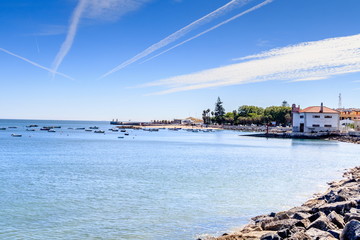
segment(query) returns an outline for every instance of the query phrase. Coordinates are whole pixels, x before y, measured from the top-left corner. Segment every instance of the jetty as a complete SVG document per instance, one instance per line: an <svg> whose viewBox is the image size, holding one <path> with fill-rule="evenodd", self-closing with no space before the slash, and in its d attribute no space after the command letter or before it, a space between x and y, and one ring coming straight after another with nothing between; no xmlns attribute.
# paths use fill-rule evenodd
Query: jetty
<svg viewBox="0 0 360 240"><path fill-rule="evenodd" d="M231 233L225 233L219 237L213 237L197 240L252 240L256 239L265 240L279 240L283 239L296 240L311 240L315 239L324 240L332 240L336 239L347 240L356 240L360 239L360 167L356 167L345 172L342 180L328 183L330 188L324 193L315 195L315 198L309 200L300 206L292 208L286 211L257 216L252 218L250 223L244 226L238 231Z"/></svg>

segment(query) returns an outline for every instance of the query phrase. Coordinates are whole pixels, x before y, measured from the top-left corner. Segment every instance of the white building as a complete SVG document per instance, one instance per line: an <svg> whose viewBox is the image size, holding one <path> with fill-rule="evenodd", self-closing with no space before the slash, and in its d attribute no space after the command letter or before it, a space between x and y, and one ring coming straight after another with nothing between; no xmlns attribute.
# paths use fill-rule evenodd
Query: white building
<svg viewBox="0 0 360 240"><path fill-rule="evenodd" d="M328 132L339 131L340 123L339 118L341 114L337 111L323 106L322 102L320 106L314 106L306 108L302 110L293 103L292 109L293 123L293 132L303 132L307 133L318 132Z"/></svg>

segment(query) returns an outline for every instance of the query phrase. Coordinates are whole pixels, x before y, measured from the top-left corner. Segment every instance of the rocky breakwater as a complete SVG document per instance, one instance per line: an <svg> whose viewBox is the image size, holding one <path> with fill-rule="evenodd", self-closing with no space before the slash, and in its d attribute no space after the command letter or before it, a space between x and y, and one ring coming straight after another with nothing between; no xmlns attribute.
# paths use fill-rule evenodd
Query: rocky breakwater
<svg viewBox="0 0 360 240"><path fill-rule="evenodd" d="M319 194L314 198L309 200L300 207L296 207L286 211L253 217L251 222L236 233L226 234L220 237L209 239L220 240L246 240L250 239L273 240L287 239L296 240L329 240L333 239L352 240L360 240L360 167L356 167L346 172L343 180L329 183L330 187L324 194Z"/></svg>
<svg viewBox="0 0 360 240"><path fill-rule="evenodd" d="M342 135L344 136L334 136L329 138L328 140L334 140L338 141L351 143L360 144L360 136Z"/></svg>

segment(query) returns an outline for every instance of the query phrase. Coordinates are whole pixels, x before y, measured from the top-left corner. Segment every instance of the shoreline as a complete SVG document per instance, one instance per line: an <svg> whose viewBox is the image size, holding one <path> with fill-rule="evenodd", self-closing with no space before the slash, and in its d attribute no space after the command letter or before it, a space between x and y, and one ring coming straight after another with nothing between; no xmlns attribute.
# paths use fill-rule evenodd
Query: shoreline
<svg viewBox="0 0 360 240"><path fill-rule="evenodd" d="M225 233L221 236L200 238L197 240L252 240L256 239L267 240L278 240L282 239L301 240L310 240L314 239L325 240L341 239L348 240L353 240L360 239L360 166L347 170L343 175L343 179L341 180L328 183L329 187L324 193L314 194L314 198L310 199L300 206L294 207L286 211L253 217L249 223L243 226L235 232L229 233Z"/></svg>

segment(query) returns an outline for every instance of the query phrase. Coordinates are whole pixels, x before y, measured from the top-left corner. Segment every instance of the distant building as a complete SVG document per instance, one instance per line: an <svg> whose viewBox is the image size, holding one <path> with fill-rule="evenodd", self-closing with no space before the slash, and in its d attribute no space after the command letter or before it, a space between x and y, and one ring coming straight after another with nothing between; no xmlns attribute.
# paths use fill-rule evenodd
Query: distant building
<svg viewBox="0 0 360 240"><path fill-rule="evenodd" d="M338 111L325 107L321 102L321 106L314 106L306 108L302 110L294 104L292 105L293 127L293 132L303 132L307 133L316 132L328 132L339 131L340 124L339 121L340 114Z"/></svg>
<svg viewBox="0 0 360 240"><path fill-rule="evenodd" d="M360 122L360 109L354 108L338 108L340 109L336 109L339 113L340 111L340 120L348 120L355 121L359 120Z"/></svg>
<svg viewBox="0 0 360 240"><path fill-rule="evenodd" d="M201 124L204 122L200 119L198 119L191 117L189 117L185 119L174 119L172 122L175 124L190 125L197 124Z"/></svg>

